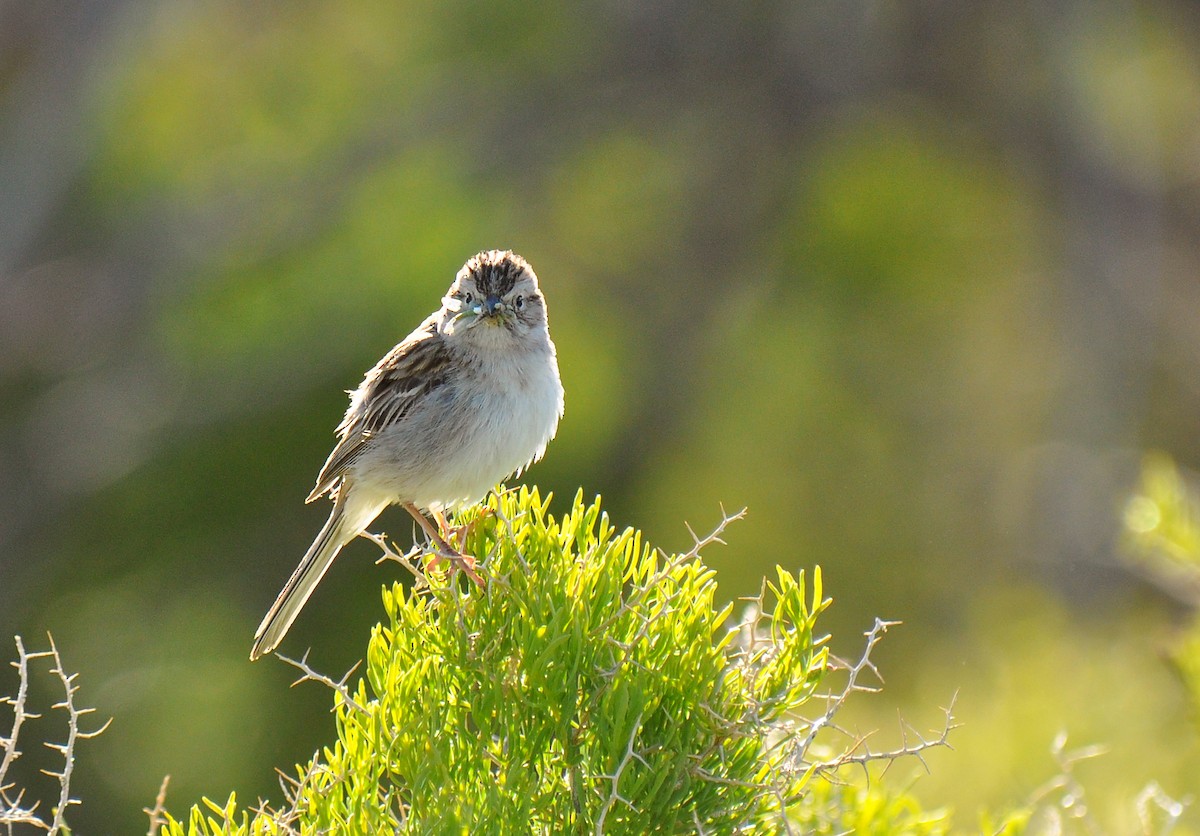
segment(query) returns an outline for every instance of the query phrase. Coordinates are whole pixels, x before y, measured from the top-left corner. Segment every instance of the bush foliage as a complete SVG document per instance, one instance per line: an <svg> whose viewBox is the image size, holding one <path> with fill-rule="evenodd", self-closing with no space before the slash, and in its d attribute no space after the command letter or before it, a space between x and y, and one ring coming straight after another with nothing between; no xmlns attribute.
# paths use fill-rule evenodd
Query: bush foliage
<svg viewBox="0 0 1200 836"><path fill-rule="evenodd" d="M499 494L463 517L465 550L477 557L489 582L484 590L434 571L407 590L397 583L382 593L386 619L372 633L363 674L352 686L334 682L336 740L295 773L280 807L240 808L233 794L224 805L205 800L183 822L167 817L166 834L186 834L542 832L546 833L769 832L788 828L788 818L828 821L821 832L838 830L829 809L836 795L839 816L851 805L861 821L894 832L938 832L937 817L925 817L910 800L897 805L877 791L856 795L832 791L806 756L816 725L796 719L823 679L830 657L813 627L825 606L819 569L809 578L780 570L744 624L730 624L732 605L716 609L714 573L698 558L701 548L718 540L726 522L686 553L669 557L651 548L634 529L618 530L599 506L577 496L569 514L555 520L536 489Z"/></svg>

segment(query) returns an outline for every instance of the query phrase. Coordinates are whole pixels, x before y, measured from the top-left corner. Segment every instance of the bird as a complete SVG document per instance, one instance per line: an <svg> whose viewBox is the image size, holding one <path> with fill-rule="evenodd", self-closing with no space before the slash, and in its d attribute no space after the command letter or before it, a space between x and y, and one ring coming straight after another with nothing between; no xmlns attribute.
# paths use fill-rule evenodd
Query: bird
<svg viewBox="0 0 1200 836"><path fill-rule="evenodd" d="M326 461L306 502L328 495L334 504L328 519L259 625L249 654L252 661L275 650L344 545L362 533L387 506L399 505L409 512L434 543L436 561L449 559L480 584L471 559L453 549L442 535L447 529L445 513L478 502L498 483L540 459L557 430L565 406L555 347L548 330L546 303L534 271L526 260L510 250L488 250L475 254L460 268L437 310L379 360L350 395L350 403L336 431L338 440ZM438 527L423 512L434 515Z"/></svg>

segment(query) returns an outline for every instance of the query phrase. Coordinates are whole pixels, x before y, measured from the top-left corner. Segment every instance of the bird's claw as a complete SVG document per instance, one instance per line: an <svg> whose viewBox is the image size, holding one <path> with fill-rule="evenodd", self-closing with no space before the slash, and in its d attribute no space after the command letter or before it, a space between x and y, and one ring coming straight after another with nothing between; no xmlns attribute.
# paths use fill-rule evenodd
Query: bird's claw
<svg viewBox="0 0 1200 836"><path fill-rule="evenodd" d="M465 575L477 585L481 587L485 586L484 581L475 568L476 561L473 557L454 551L449 552L435 551L427 565L427 570L436 568L444 562L450 563L450 572L463 571Z"/></svg>
<svg viewBox="0 0 1200 836"><path fill-rule="evenodd" d="M495 515L495 509L485 506L475 519L460 525L452 525L443 512L437 512L433 515L446 542L459 547L464 546L468 537L477 525L487 517Z"/></svg>

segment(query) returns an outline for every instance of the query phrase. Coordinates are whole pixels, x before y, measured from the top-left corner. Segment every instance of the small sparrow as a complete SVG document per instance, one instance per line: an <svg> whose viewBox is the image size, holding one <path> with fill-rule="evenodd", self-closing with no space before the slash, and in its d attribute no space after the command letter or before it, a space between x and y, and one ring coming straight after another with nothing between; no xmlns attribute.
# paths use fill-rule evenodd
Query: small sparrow
<svg viewBox="0 0 1200 836"><path fill-rule="evenodd" d="M450 559L480 584L471 559L454 550L422 511L429 511L446 531L445 511L479 501L493 485L539 459L555 433L565 404L555 350L548 331L546 305L531 265L513 252L493 250L476 254L461 268L438 309L366 373L338 427L339 442L328 457L307 502L328 494L335 503L329 518L260 624L250 655L252 661L276 648L342 547L365 530L386 506L399 504L413 516L437 547L436 561Z"/></svg>

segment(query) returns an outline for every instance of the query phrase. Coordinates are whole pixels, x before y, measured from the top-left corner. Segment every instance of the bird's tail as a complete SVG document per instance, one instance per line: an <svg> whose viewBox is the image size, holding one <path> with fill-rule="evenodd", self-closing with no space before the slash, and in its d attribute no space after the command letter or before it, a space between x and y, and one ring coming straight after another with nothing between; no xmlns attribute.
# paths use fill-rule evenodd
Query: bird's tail
<svg viewBox="0 0 1200 836"><path fill-rule="evenodd" d="M312 593L346 542L358 534L361 529L348 530L355 521L346 519L344 498L348 491L341 490L329 518L263 619L256 632L250 656L252 661L273 651L280 643Z"/></svg>

